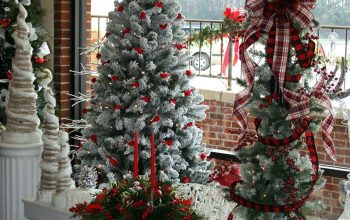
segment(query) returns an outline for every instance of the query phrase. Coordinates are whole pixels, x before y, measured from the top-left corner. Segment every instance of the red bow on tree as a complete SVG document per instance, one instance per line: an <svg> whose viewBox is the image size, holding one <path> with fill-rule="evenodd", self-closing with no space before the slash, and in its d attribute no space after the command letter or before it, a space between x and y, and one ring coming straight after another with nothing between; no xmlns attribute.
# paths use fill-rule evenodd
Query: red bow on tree
<svg viewBox="0 0 350 220"><path fill-rule="evenodd" d="M249 56L247 49L261 38L263 34L268 34L267 53L267 60L278 83L283 97L291 107L287 120L291 120L303 117L310 113L310 99L307 95L294 92L284 87L285 82L288 78L287 73L287 69L291 45L295 48L300 66L304 68L311 67L314 54L315 45L309 37L309 44L303 44L299 37L299 34L295 26L311 29L311 22L313 18L311 11L315 6L317 0L276 0L273 2L266 0L246 0L246 7L251 13L251 23L245 33L245 40L240 46L242 66L242 72L247 83L247 88L236 96L233 116L243 131L239 137L240 140L245 135L247 127L247 114L243 108L249 101L254 84L255 70L257 66ZM324 145L327 152L332 159L335 160L335 151L330 136L332 129L332 110L329 106L329 100L324 97L320 97L314 96L316 103L325 107L326 106L329 113L322 126L323 130ZM314 91L320 92L321 88L316 87ZM326 101L326 105L321 103Z"/></svg>

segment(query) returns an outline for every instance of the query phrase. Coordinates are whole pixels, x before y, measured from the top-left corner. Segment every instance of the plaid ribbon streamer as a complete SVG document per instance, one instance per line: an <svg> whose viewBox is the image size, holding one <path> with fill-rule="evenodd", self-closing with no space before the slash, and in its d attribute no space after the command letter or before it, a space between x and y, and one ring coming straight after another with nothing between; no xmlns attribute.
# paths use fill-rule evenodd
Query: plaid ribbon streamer
<svg viewBox="0 0 350 220"><path fill-rule="evenodd" d="M315 97L315 101L317 105L321 106L328 111L327 115L323 121L321 125L322 129L322 135L324 147L325 150L332 160L336 161L336 157L334 145L331 135L333 128L334 123L333 119L333 115L332 106L331 102L325 91L327 79L326 78L327 74L325 74L326 72L326 68L322 68L321 71L321 78L315 86L314 90L312 95Z"/></svg>
<svg viewBox="0 0 350 220"><path fill-rule="evenodd" d="M305 68L311 66L311 61L310 57L314 56L315 45L310 39L308 45L304 45L299 38L298 33L294 27L294 23L303 28L311 28L310 24L313 18L312 13L309 11L315 7L316 0L275 0L275 2L270 2L266 0L246 0L246 9L251 12L250 18L251 22L245 33L245 39L240 48L242 65L242 72L247 83L247 88L237 95L234 104L234 111L233 116L236 121L242 130L242 132L239 136L240 142L246 133L247 125L247 114L243 107L248 104L253 87L256 65L250 58L246 50L261 37L264 32L269 34L267 49L267 60L278 81L279 87L283 96L291 107L287 120L297 119L310 114L310 97L306 95L294 92L284 88L284 84L288 77L286 74L291 43L295 47L300 65ZM333 127L332 122L333 117L330 111L322 124L322 132L326 151L333 160L335 159L333 143L329 135ZM317 91L321 91L316 86L314 95L317 104L329 110L330 106L329 101L325 94L319 95Z"/></svg>

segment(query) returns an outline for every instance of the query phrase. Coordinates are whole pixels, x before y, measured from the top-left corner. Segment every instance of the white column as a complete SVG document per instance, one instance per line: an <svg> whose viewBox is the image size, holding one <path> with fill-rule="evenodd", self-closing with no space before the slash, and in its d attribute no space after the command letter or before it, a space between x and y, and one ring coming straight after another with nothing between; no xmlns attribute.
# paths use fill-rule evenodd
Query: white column
<svg viewBox="0 0 350 220"><path fill-rule="evenodd" d="M42 149L42 144L14 144L2 143L0 141L0 213L0 220L24 220L24 213L22 199L35 196L40 176L39 161Z"/></svg>

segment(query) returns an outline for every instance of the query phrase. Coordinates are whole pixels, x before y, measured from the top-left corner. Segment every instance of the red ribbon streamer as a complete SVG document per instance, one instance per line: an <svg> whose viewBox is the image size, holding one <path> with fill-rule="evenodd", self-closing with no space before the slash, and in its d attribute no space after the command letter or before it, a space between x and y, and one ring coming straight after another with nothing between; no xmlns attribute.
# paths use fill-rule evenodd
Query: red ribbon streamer
<svg viewBox="0 0 350 220"><path fill-rule="evenodd" d="M150 163L151 171L151 190L154 190L156 186L156 176L155 174L156 170L155 166L156 168L155 161L155 149L154 138L154 134L155 133L151 132L151 157L150 161L151 165Z"/></svg>
<svg viewBox="0 0 350 220"><path fill-rule="evenodd" d="M134 162L133 166L134 170L133 176L136 180L138 177L138 146L139 142L138 135L138 131L135 131L134 142Z"/></svg>
<svg viewBox="0 0 350 220"><path fill-rule="evenodd" d="M229 56L230 42L227 46L225 53L223 62L222 67L222 75L225 76L226 76L226 74L229 63L232 63L229 60ZM237 63L239 58L239 38L237 35L234 39L234 55L232 64L234 67Z"/></svg>

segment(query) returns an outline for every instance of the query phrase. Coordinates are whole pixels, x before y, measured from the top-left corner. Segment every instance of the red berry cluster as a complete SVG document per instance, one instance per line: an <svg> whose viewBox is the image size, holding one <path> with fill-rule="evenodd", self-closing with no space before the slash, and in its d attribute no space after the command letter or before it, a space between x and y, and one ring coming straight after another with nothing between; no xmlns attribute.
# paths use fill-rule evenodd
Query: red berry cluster
<svg viewBox="0 0 350 220"><path fill-rule="evenodd" d="M82 214L86 213L85 212L85 210L87 206L88 205L86 201L83 203L78 204L74 207L69 208L69 211L73 213Z"/></svg>
<svg viewBox="0 0 350 220"><path fill-rule="evenodd" d="M279 146L271 148L268 149L266 153L267 157L272 158L273 161L276 161L283 155L281 154L288 155L289 151L289 147L291 146L286 145L288 146L282 146L284 147Z"/></svg>
<svg viewBox="0 0 350 220"><path fill-rule="evenodd" d="M291 177L289 177L286 181L284 187L285 192L289 194L287 198L284 201L284 202L289 203L293 203L297 201L298 193L299 190L295 187L295 182L293 178Z"/></svg>

